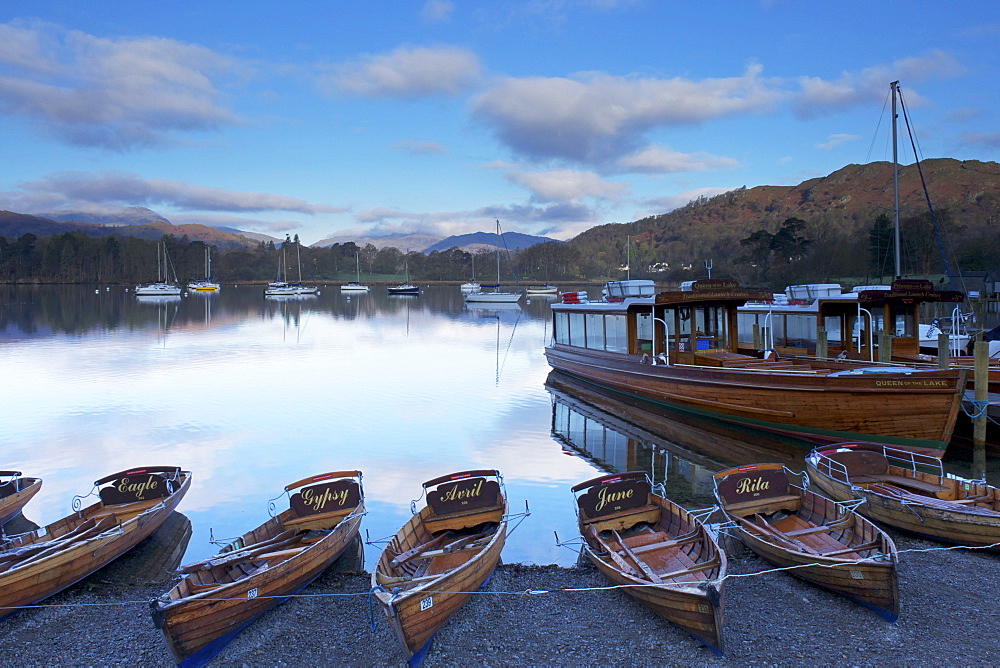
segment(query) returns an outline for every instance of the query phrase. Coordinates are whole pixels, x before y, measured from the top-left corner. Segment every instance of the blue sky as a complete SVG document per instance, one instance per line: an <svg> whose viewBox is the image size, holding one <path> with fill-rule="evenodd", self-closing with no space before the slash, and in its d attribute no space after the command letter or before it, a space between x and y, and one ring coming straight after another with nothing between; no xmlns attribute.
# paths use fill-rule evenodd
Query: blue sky
<svg viewBox="0 0 1000 668"><path fill-rule="evenodd" d="M147 206L177 223L225 224L277 237L296 233L307 245L328 237L420 232L441 236L491 230L497 217L505 230L567 239L596 224L631 221L739 186L792 185L852 163L891 159L886 105L890 81L899 79L923 158L945 157L997 161L1000 153L1000 6L995 0L960 2L854 2L604 0L323 2L3 0L0 14L0 209L29 213Z"/></svg>

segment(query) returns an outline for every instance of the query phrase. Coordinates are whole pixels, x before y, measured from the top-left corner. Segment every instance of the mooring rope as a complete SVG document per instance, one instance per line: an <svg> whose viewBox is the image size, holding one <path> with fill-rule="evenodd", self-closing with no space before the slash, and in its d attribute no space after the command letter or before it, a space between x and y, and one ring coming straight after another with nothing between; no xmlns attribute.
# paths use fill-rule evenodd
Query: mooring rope
<svg viewBox="0 0 1000 668"><path fill-rule="evenodd" d="M465 591L421 589L419 594L426 595L445 594L508 596L521 597L568 593L594 592L638 588L659 588L679 584L721 583L729 579L748 578L812 567L833 568L850 568L852 562L828 563L813 562L791 566L775 567L748 573L728 573L721 578L710 580L673 581L666 583L643 583L598 585L583 587L570 587L505 591L487 590ZM357 592L321 592L255 597L262 599L308 599L369 596L369 624L373 633L377 625L374 609L374 594L377 589L386 590L380 586ZM149 606L151 599L91 602L41 603L6 607L0 606L0 610L12 609L110 607L136 605ZM983 550L1000 548L1000 542L975 546L961 545L948 545L920 548L915 547L897 550L897 554L939 552L958 550ZM246 596L234 597L210 597L212 601L246 600Z"/></svg>

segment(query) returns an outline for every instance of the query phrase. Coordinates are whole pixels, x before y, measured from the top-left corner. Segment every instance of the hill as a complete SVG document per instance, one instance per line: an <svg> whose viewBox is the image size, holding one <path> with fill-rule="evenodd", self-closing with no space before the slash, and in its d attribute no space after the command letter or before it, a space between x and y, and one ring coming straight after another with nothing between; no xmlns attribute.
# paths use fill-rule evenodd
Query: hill
<svg viewBox="0 0 1000 668"><path fill-rule="evenodd" d="M398 234L381 236L365 237L349 236L329 237L309 246L315 248L326 248L338 244L355 243L360 249L370 244L380 250L384 248L395 248L401 251L426 252L426 249L440 241L440 237L420 233L415 234Z"/></svg>
<svg viewBox="0 0 1000 668"><path fill-rule="evenodd" d="M746 256L748 247L740 242L761 230L773 236L790 217L805 221L800 235L808 241L815 272L836 277L840 272L872 270L871 243L876 219L883 213L891 218L893 203L892 164L886 161L862 165L849 165L824 177L807 180L795 186L762 186L738 189L710 198L700 198L671 212L623 224L602 225L587 230L568 242L574 254L595 267L624 265L626 238L630 236L633 268L663 267L672 272L704 272L703 261L712 258L715 268L731 275L751 274ZM995 262L982 256L987 247L1000 248L1000 238L996 226L1000 203L1000 163L933 158L920 164L942 236L942 244L956 262L971 270L976 262ZM938 252L917 165L901 166L899 175L903 246L914 273L919 273Z"/></svg>
<svg viewBox="0 0 1000 668"><path fill-rule="evenodd" d="M229 232L197 224L187 225L174 225L158 214L139 207L131 207L128 211L118 214L99 215L64 212L55 214L60 220L40 216L0 211L0 235L12 241L28 233L41 237L80 231L92 236L104 236L115 235L157 240L166 234L182 237L187 236L190 241L201 241L223 249L257 245L258 240L237 230Z"/></svg>
<svg viewBox="0 0 1000 668"><path fill-rule="evenodd" d="M64 211L53 213L39 213L38 216L59 222L82 222L106 226L124 226L141 225L153 222L160 222L170 224L169 220L147 208L143 207L132 206L115 211L97 213L73 211Z"/></svg>
<svg viewBox="0 0 1000 668"><path fill-rule="evenodd" d="M477 232L468 234L452 236L442 240L424 250L424 252L441 251L457 248L466 251L500 247L513 251L531 247L537 244L554 241L552 238L542 237L513 232L504 232L502 241L497 233Z"/></svg>

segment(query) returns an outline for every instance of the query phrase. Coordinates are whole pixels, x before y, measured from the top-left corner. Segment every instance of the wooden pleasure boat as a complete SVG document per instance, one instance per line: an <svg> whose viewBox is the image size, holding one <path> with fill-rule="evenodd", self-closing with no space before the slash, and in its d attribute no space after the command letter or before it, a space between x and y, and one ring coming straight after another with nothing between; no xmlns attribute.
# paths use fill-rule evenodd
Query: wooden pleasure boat
<svg viewBox="0 0 1000 668"><path fill-rule="evenodd" d="M507 503L501 474L494 470L473 470L439 477L422 484L427 504L401 528L385 547L372 573L373 592L405 650L411 665L418 665L428 651L433 636L466 601L470 596L488 581L499 561L507 531Z"/></svg>
<svg viewBox="0 0 1000 668"><path fill-rule="evenodd" d="M40 490L42 482L41 478L22 477L21 471L0 471L0 526L20 513L24 505Z"/></svg>
<svg viewBox="0 0 1000 668"><path fill-rule="evenodd" d="M157 530L175 508L189 488L192 474L174 467L146 467L116 473L96 481L90 495L96 495L101 500L81 510L84 497L78 496L73 499L74 513L49 525L0 543L0 619L14 612L19 608L36 603L66 588L119 557Z"/></svg>
<svg viewBox="0 0 1000 668"><path fill-rule="evenodd" d="M832 360L785 360L773 355L750 355L739 352L737 308L747 301L771 296L741 288L734 280L715 279L692 282L689 289L648 294L643 281L609 282L606 301L566 300L552 304L554 340L545 350L549 364L555 369L610 390L695 415L756 428L818 444L866 439L929 453L943 454L951 437L961 405L967 373L964 369L933 370L894 366L847 364Z"/></svg>
<svg viewBox="0 0 1000 668"><path fill-rule="evenodd" d="M584 540L584 551L589 560L614 584L627 586L624 591L645 606L688 632L719 656L723 653L723 581L728 566L725 555L706 528L687 511L669 500L653 493L647 475L642 471L601 476L574 486L573 491L577 496L579 530Z"/></svg>
<svg viewBox="0 0 1000 668"><path fill-rule="evenodd" d="M178 571L186 576L168 592L151 602L153 622L162 631L172 655L182 665L204 665L217 654L251 621L305 587L336 561L355 540L365 511L360 471L340 471L313 476L286 486L283 494L289 496L289 508L238 538L209 559L183 566Z"/></svg>
<svg viewBox="0 0 1000 668"><path fill-rule="evenodd" d="M985 546L1000 551L1000 490L981 481L968 480L945 474L939 459L868 443L845 443L813 450L806 458L807 473L811 484L833 499L844 501L865 500L856 510L875 521L905 531L947 543L972 546Z"/></svg>
<svg viewBox="0 0 1000 668"><path fill-rule="evenodd" d="M827 498L791 484L782 464L757 464L728 469L714 474L715 493L723 514L734 524L741 540L758 555L778 567L792 567L789 573L860 603L888 621L894 621L899 614L896 548L891 538L867 519Z"/></svg>

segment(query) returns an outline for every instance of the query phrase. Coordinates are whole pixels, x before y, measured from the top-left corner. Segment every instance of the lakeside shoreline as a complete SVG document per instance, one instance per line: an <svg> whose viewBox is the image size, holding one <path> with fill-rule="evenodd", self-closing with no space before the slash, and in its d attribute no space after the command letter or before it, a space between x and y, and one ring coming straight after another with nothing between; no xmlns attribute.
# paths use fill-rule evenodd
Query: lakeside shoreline
<svg viewBox="0 0 1000 668"><path fill-rule="evenodd" d="M1000 648L995 640L995 620L1000 614L1000 599L987 595L990 584L1000 580L1000 557L980 550L944 550L941 545L891 532L901 552L900 577L901 614L897 623L887 623L857 604L803 582L786 573L769 571L769 565L738 544L728 543L731 576L726 583L726 655L719 658L681 630L642 607L621 591L608 588L608 582L590 565L569 568L519 564L500 565L489 585L456 614L437 635L424 666L481 665L815 665L885 666L956 662L968 666L1000 663ZM163 640L150 619L148 601L169 589L170 575L161 572L151 579L141 552L121 559L35 608L15 614L0 622L0 647L20 665L174 665ZM209 664L216 666L336 665L405 665L405 657L382 614L369 602L370 575L362 570L355 554L344 558L300 594L256 620Z"/></svg>

